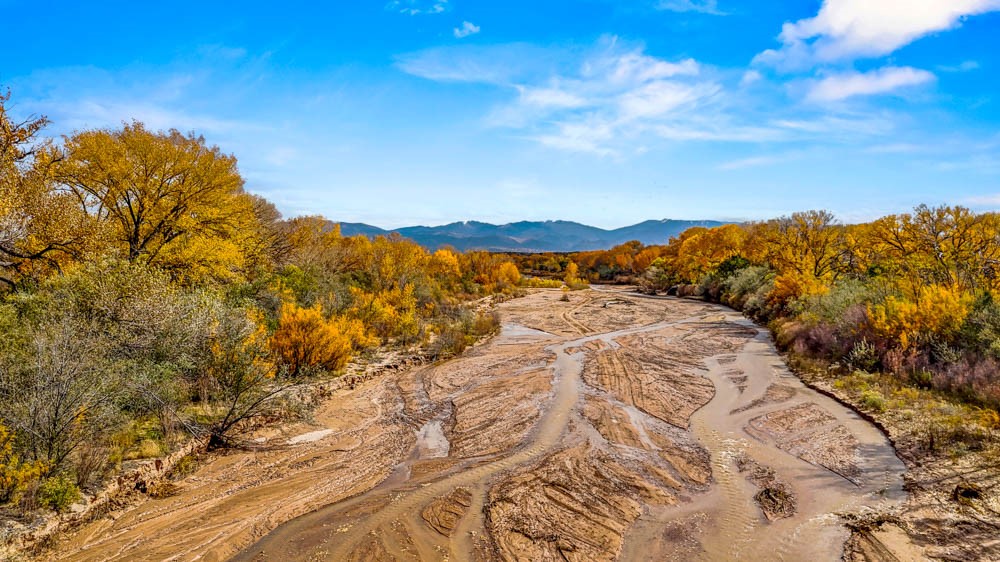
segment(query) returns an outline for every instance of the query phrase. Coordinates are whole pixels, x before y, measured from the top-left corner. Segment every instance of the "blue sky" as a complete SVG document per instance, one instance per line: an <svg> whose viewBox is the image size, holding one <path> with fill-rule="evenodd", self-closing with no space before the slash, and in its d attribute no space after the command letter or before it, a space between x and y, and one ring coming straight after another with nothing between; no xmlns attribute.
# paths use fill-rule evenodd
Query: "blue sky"
<svg viewBox="0 0 1000 562"><path fill-rule="evenodd" d="M249 190L267 196L287 215L320 213L337 220L366 222L386 227L470 220L568 219L612 228L652 218L758 219L811 208L828 208L849 222L929 204L961 204L982 210L1000 207L1000 0L839 0L760 3L731 0L636 0L528 1L414 0L264 3L247 1L236 10L221 2L58 4L39 10L37 3L1 0L8 46L0 51L0 85L12 88L15 113L49 115L51 136L138 119L155 128L195 131L237 156Z"/></svg>

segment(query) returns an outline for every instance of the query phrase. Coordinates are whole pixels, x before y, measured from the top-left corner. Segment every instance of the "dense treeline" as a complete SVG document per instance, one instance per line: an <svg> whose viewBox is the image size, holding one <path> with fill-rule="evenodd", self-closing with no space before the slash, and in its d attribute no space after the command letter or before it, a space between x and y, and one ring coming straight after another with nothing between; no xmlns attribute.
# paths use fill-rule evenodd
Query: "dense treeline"
<svg viewBox="0 0 1000 562"><path fill-rule="evenodd" d="M665 246L643 248L637 245L624 245L597 257L570 255L568 261L592 260L586 270L593 279L631 274L644 291L702 295L733 306L772 326L780 344L797 354L839 367L844 371L885 372L918 387L944 391L967 402L995 408L1000 406L1000 302L1000 214L972 212L964 207L918 207L911 213L887 216L866 224L842 225L827 211L810 211L763 222L689 229Z"/></svg>
<svg viewBox="0 0 1000 562"><path fill-rule="evenodd" d="M920 387L946 391L966 401L995 408L1000 406L1000 223L1000 214L972 212L964 207L918 207L911 213L887 216L866 224L842 225L826 211L811 211L762 222L689 229L664 246L645 246L633 241L607 251L510 256L527 275L558 276L569 267L578 267L582 277L594 281L635 282L644 291L702 295L733 306L772 326L780 343L803 357L810 357L849 369L887 372Z"/></svg>
<svg viewBox="0 0 1000 562"><path fill-rule="evenodd" d="M587 280L595 282L606 282L629 283L634 282L637 276L645 272L651 264L665 252L666 246L644 246L640 241L630 241L608 250L589 251L568 253L510 254L506 257L516 263L521 271L528 275L544 278L562 278L567 268L573 263Z"/></svg>
<svg viewBox="0 0 1000 562"><path fill-rule="evenodd" d="M286 390L320 374L341 372L351 357L385 346L420 347L433 357L449 356L497 327L496 318L469 305L478 296L512 291L521 278L515 265L485 253L431 252L397 237L345 237L323 217L282 218L271 203L244 191L236 160L193 134L152 131L135 121L118 129L80 131L57 142L43 138L44 117L16 122L6 109L7 96L0 96L0 503L27 511L40 506L62 509L78 497L78 489L98 483L125 460L158 456L189 435L208 437L211 446L225 445L253 420L296 413Z"/></svg>

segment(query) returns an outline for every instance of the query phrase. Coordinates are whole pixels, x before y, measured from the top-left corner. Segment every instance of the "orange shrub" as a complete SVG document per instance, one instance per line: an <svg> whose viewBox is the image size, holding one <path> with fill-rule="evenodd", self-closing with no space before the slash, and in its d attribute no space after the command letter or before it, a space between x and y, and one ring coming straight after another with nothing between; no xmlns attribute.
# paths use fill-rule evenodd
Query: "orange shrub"
<svg viewBox="0 0 1000 562"><path fill-rule="evenodd" d="M292 376L297 376L306 368L320 368L330 371L337 371L345 367L354 350L374 343L360 321L336 316L328 319L324 315L320 304L310 308L303 308L291 303L285 303L281 309L278 328L270 339L270 348L289 369Z"/></svg>

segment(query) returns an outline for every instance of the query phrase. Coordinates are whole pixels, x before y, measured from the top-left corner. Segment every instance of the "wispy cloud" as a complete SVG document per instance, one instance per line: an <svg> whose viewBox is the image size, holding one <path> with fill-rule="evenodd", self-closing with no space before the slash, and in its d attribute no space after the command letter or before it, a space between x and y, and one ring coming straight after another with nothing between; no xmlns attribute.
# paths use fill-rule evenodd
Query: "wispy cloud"
<svg viewBox="0 0 1000 562"><path fill-rule="evenodd" d="M959 201L960 203L974 208L999 210L1000 206L1000 192L995 192L965 197Z"/></svg>
<svg viewBox="0 0 1000 562"><path fill-rule="evenodd" d="M456 82L483 83L507 86L527 82L533 82L556 71L564 63L565 53L525 43L514 43L499 45L479 45L465 44L446 47L438 47L396 56L396 67L409 74L440 82Z"/></svg>
<svg viewBox="0 0 1000 562"><path fill-rule="evenodd" d="M694 59L666 60L647 55L641 45L626 45L615 37L604 37L596 47L582 52L564 51L545 72L537 68L522 68L510 57L491 57L492 51L430 51L403 58L400 67L409 73L440 81L461 81L491 83L511 89L516 94L512 102L493 109L487 121L493 126L523 130L527 137L549 147L607 155L617 153L621 141L647 134L657 135L658 127L666 126L680 130L688 127L680 124L699 107L710 103L723 89L713 78L702 76L702 67ZM520 53L526 47L513 44L512 49Z"/></svg>
<svg viewBox="0 0 1000 562"><path fill-rule="evenodd" d="M866 149L866 152L877 154L910 154L925 151L930 148L926 146L912 143L890 143L888 144L881 144L872 146Z"/></svg>
<svg viewBox="0 0 1000 562"><path fill-rule="evenodd" d="M805 138L829 142L837 140L847 141L865 137L877 137L887 135L893 132L895 128L895 121L890 114L877 113L873 114L821 114L804 117L785 119L772 119L768 124L788 132L793 139L799 140Z"/></svg>
<svg viewBox="0 0 1000 562"><path fill-rule="evenodd" d="M453 33L456 38L464 38L472 35L477 34L481 31L480 27L468 21L463 21L462 26L454 28Z"/></svg>
<svg viewBox="0 0 1000 562"><path fill-rule="evenodd" d="M417 15L438 14L445 12L448 8L448 0L435 0L431 1L425 0L392 0L387 4L386 8L404 14L413 16Z"/></svg>
<svg viewBox="0 0 1000 562"><path fill-rule="evenodd" d="M749 70L744 72L740 80L740 86L745 87L749 86L763 79L763 75L759 71L755 70Z"/></svg>
<svg viewBox="0 0 1000 562"><path fill-rule="evenodd" d="M1000 154L985 152L978 154L958 156L953 159L939 162L937 163L936 168L940 171L950 172L959 171L969 171L981 174L986 174L991 175L1000 174Z"/></svg>
<svg viewBox="0 0 1000 562"><path fill-rule="evenodd" d="M936 79L935 75L927 71L910 67L885 67L864 73L855 72L841 73L828 76L815 82L808 91L807 100L814 102L827 102L840 101L848 98L891 93L902 88L916 86L932 82Z"/></svg>
<svg viewBox="0 0 1000 562"><path fill-rule="evenodd" d="M484 120L487 126L512 130L549 148L611 156L637 153L637 147L648 150L657 144L686 142L767 143L796 141L841 142L886 134L894 128L894 117L888 112L834 110L823 105L790 106L782 98L787 94L758 71L729 71L705 66L693 59L667 60L648 54L642 44L628 43L609 35L590 48L548 48L519 44L469 48L459 46L427 50L399 57L398 67L406 72L440 82L488 83L511 92L511 99L490 109ZM932 74L917 69L892 67L871 73L836 74L808 84L811 102L827 102L885 92L934 79ZM746 88L759 81L761 87Z"/></svg>
<svg viewBox="0 0 1000 562"><path fill-rule="evenodd" d="M977 61L971 60L967 60L955 65L940 65L936 67L937 70L943 72L968 72L980 69L980 65Z"/></svg>
<svg viewBox="0 0 1000 562"><path fill-rule="evenodd" d="M215 135L227 135L262 129L261 125L252 121L221 117L218 112L209 110L199 111L191 99L202 94L206 77L198 72L182 71L151 76L140 70L111 72L91 67L67 67L36 72L15 84L20 95L22 109L35 113L46 114L54 123L53 132L64 133L86 128L118 127L123 122L135 120L141 121L151 128L162 130L174 128L185 132L194 131Z"/></svg>
<svg viewBox="0 0 1000 562"><path fill-rule="evenodd" d="M659 10L678 12L695 12L716 15L727 15L718 9L717 0L660 0L655 7Z"/></svg>
<svg viewBox="0 0 1000 562"><path fill-rule="evenodd" d="M726 162L717 167L719 170L728 171L741 170L747 168L768 166L786 162L795 158L790 155L767 155L765 156L758 156L739 159Z"/></svg>
<svg viewBox="0 0 1000 562"><path fill-rule="evenodd" d="M960 25L963 18L1000 9L1000 0L824 0L816 17L785 23L779 36L782 47L765 51L756 57L756 62L770 65L787 70L806 68L819 64L886 55L928 34L950 29Z"/></svg>

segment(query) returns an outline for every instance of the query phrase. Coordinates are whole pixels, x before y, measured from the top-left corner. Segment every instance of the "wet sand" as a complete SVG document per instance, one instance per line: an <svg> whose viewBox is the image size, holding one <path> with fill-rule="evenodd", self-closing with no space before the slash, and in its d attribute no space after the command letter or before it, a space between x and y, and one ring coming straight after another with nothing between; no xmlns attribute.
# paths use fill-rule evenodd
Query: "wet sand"
<svg viewBox="0 0 1000 562"><path fill-rule="evenodd" d="M61 542L53 558L73 560L632 560L839 560L848 534L837 514L902 503L902 465L882 434L843 406L803 386L786 368L765 333L729 310L697 301L642 297L617 291L580 291L563 303L560 291L542 291L499 305L504 324L501 335L452 361L391 375L338 394L318 412L313 427L297 427L269 440L282 445L213 460L180 484L175 497L149 501L81 529Z"/></svg>

